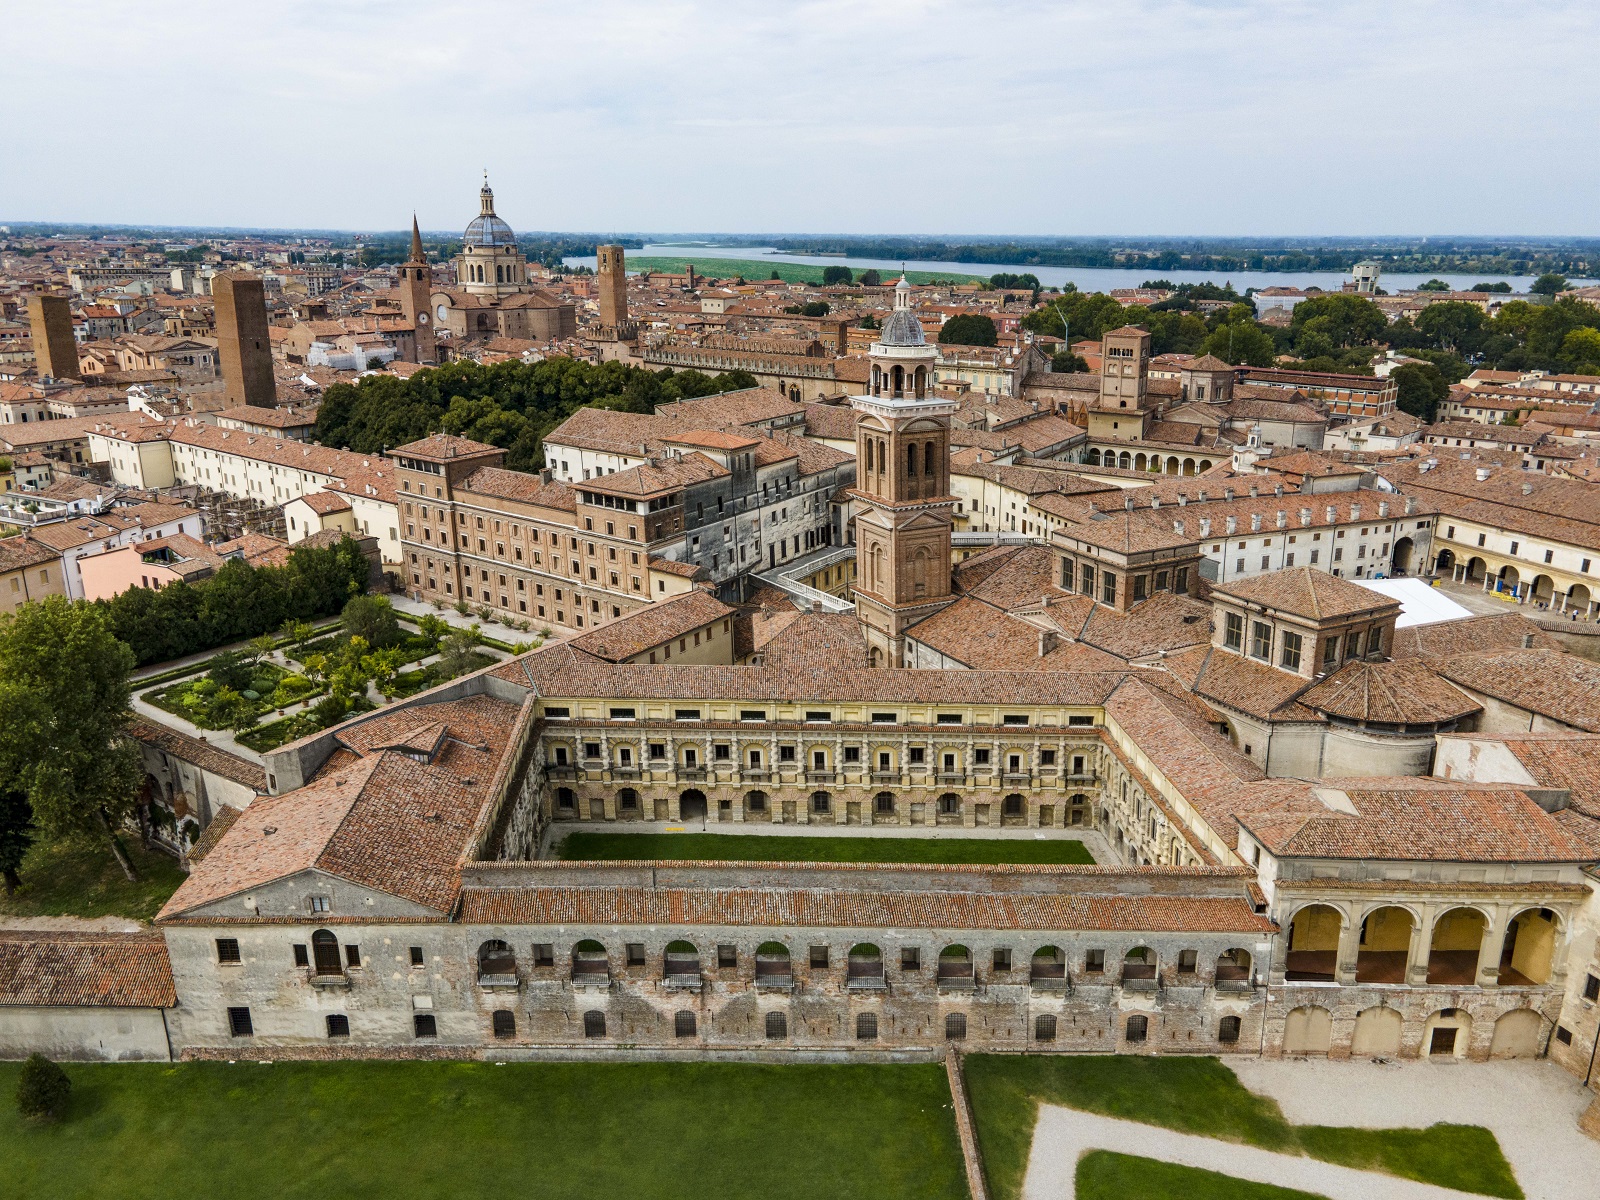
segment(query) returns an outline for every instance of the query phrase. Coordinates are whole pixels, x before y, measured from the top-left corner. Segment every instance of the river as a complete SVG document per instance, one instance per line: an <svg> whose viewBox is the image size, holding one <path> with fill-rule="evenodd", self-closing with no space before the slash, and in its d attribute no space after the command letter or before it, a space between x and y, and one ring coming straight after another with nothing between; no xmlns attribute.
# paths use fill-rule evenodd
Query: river
<svg viewBox="0 0 1600 1200"><path fill-rule="evenodd" d="M686 257L693 261L727 258L770 261L776 264L845 265L857 271L872 267L886 273L904 268L920 271L943 271L986 278L996 273L1032 273L1045 285L1059 287L1071 281L1080 291L1100 291L1136 287L1146 279L1160 277L1176 283L1231 283L1241 293L1250 288L1315 286L1327 291L1338 291L1350 275L1342 272L1284 272L1242 271L1232 272L1156 271L1148 268L1128 269L1034 266L973 262L907 261L833 256L782 254L769 247L723 246L698 243L652 244L627 252L629 257ZM1508 281L1515 291L1525 291L1534 280L1533 276L1385 274L1379 284L1391 293L1416 287L1431 278L1438 278L1459 290L1480 282ZM566 265L596 267L593 256L564 258Z"/></svg>

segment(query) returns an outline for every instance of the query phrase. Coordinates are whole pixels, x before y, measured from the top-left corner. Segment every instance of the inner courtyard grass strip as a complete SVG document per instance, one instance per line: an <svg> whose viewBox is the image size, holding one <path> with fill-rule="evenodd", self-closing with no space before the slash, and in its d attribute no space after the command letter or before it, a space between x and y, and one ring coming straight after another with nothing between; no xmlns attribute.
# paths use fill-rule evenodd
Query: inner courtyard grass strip
<svg viewBox="0 0 1600 1200"><path fill-rule="evenodd" d="M1249 1092L1220 1060L1207 1057L972 1055L965 1059L967 1087L988 1178L996 1200L1019 1198L1040 1102L1049 1103L1285 1153L1297 1153L1346 1166L1378 1171L1458 1190L1517 1200L1523 1195L1492 1133L1483 1128L1438 1124L1422 1130L1290 1125L1274 1100Z"/></svg>
<svg viewBox="0 0 1600 1200"><path fill-rule="evenodd" d="M1075 1200L1326 1200L1320 1195L1232 1177L1212 1171L1107 1151L1097 1151L1086 1153L1079 1161L1075 1176Z"/></svg>
<svg viewBox="0 0 1600 1200"><path fill-rule="evenodd" d="M36 1200L226 1196L233 1200L450 1200L464 1196L536 1196L543 1200L593 1200L595 1196L648 1197L652 1200L815 1200L819 1197L876 1197L885 1200L966 1200L964 1173L943 1065L531 1064L358 1062L266 1065L243 1060L235 1064L64 1064L74 1088L63 1121L39 1127L18 1117L12 1104L0 1105L0 1146L4 1146L4 1194ZM14 1095L20 1063L0 1063L0 1096Z"/></svg>
<svg viewBox="0 0 1600 1200"><path fill-rule="evenodd" d="M1095 861L1080 841L1065 839L1015 840L905 836L871 838L840 836L774 836L731 834L657 834L579 832L570 833L558 846L559 857L571 861L666 860L780 861L954 864L1086 865Z"/></svg>

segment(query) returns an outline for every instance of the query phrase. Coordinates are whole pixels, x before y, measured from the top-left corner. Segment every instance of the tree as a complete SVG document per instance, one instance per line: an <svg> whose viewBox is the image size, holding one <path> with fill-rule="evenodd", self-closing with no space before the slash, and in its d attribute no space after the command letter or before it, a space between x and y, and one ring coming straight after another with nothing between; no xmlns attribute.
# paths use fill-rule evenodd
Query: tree
<svg viewBox="0 0 1600 1200"><path fill-rule="evenodd" d="M1321 335L1333 349L1369 345L1385 331L1388 323L1385 315L1371 300L1354 294L1338 293L1314 297L1298 303L1293 310L1291 326L1297 351L1304 358L1326 352L1319 348L1323 343L1303 344L1307 335Z"/></svg>
<svg viewBox="0 0 1600 1200"><path fill-rule="evenodd" d="M253 663L258 664L263 660L270 657L276 645L276 640L271 634L263 633L251 639L248 644Z"/></svg>
<svg viewBox="0 0 1600 1200"><path fill-rule="evenodd" d="M1452 290L1449 284L1444 281L1437 278L1432 278L1418 286L1417 290L1422 291L1426 291L1447 292Z"/></svg>
<svg viewBox="0 0 1600 1200"><path fill-rule="evenodd" d="M131 718L129 674L134 664L133 653L112 634L105 612L97 606L56 596L26 605L0 622L0 761L0 776L25 792L40 830L51 837L106 839L129 881L140 878L115 832L136 808L141 769L139 749L124 731Z"/></svg>
<svg viewBox="0 0 1600 1200"><path fill-rule="evenodd" d="M285 621L280 631L281 636L289 640L297 650L301 650L314 634L315 628L311 622L292 618Z"/></svg>
<svg viewBox="0 0 1600 1200"><path fill-rule="evenodd" d="M873 314L869 313L859 322L859 327L865 329L879 329L881 326L877 318Z"/></svg>
<svg viewBox="0 0 1600 1200"><path fill-rule="evenodd" d="M853 282L853 275L850 267L839 265L825 267L822 273L822 282L824 286L830 286L843 284L847 285Z"/></svg>
<svg viewBox="0 0 1600 1200"><path fill-rule="evenodd" d="M818 300L803 305L800 309L800 314L809 317L820 317L828 315L831 306L825 301Z"/></svg>
<svg viewBox="0 0 1600 1200"><path fill-rule="evenodd" d="M1068 351L1062 351L1052 355L1052 373L1081 373L1086 372L1090 369L1085 359Z"/></svg>
<svg viewBox="0 0 1600 1200"><path fill-rule="evenodd" d="M875 287L881 285L881 275L879 271L875 269L869 268L863 272L859 280L860 284L865 287Z"/></svg>
<svg viewBox="0 0 1600 1200"><path fill-rule="evenodd" d="M996 273L990 277L989 283L993 288L1002 289L1026 289L1036 292L1040 289L1041 284L1037 276L1031 273Z"/></svg>
<svg viewBox="0 0 1600 1200"><path fill-rule="evenodd" d="M1546 273L1539 276L1529 288L1530 293L1553 296L1557 295L1566 288L1567 280L1565 276L1554 273Z"/></svg>
<svg viewBox="0 0 1600 1200"><path fill-rule="evenodd" d="M417 622L420 635L437 645L450 628L447 622L439 616L429 613L421 616Z"/></svg>
<svg viewBox="0 0 1600 1200"><path fill-rule="evenodd" d="M1396 368L1392 374L1398 389L1397 403L1400 410L1431 424L1436 418L1438 404L1449 395L1449 386L1437 367L1430 363L1406 363Z"/></svg>
<svg viewBox="0 0 1600 1200"><path fill-rule="evenodd" d="M70 1096L71 1082L61 1067L36 1051L26 1059L20 1071L16 1095L18 1111L23 1117L41 1120L51 1120L60 1116Z"/></svg>
<svg viewBox="0 0 1600 1200"><path fill-rule="evenodd" d="M997 342L997 333L992 319L985 315L961 314L947 320L939 330L939 344L978 346L995 346Z"/></svg>
<svg viewBox="0 0 1600 1200"><path fill-rule="evenodd" d="M368 646L378 649L385 649L398 643L402 638L397 618L390 602L386 597L363 595L350 598L341 615L342 630L352 639L361 638Z"/></svg>
<svg viewBox="0 0 1600 1200"><path fill-rule="evenodd" d="M32 811L26 792L16 787L0 787L0 873L8 896L13 895L20 883L19 872L28 851L35 839Z"/></svg>
<svg viewBox="0 0 1600 1200"><path fill-rule="evenodd" d="M474 663L474 651L480 637L475 626L472 630L457 629L446 635L441 644L441 654L436 668L439 675L446 679L453 678L471 669Z"/></svg>
<svg viewBox="0 0 1600 1200"><path fill-rule="evenodd" d="M1493 293L1510 293L1513 289L1508 282L1500 281L1498 282L1481 282L1473 284L1468 290L1472 292Z"/></svg>
<svg viewBox="0 0 1600 1200"><path fill-rule="evenodd" d="M1276 345L1271 336L1257 323L1250 321L1224 325L1212 332L1198 348L1199 353L1212 355L1233 365L1244 364L1259 367L1271 367L1276 358Z"/></svg>
<svg viewBox="0 0 1600 1200"><path fill-rule="evenodd" d="M1600 331L1592 327L1584 326L1569 331L1562 342L1561 355L1571 372L1577 374L1600 374Z"/></svg>
<svg viewBox="0 0 1600 1200"><path fill-rule="evenodd" d="M1487 319L1483 311L1475 304L1459 301L1431 303L1414 319L1417 330L1432 341L1438 348L1449 351L1469 350L1474 346Z"/></svg>

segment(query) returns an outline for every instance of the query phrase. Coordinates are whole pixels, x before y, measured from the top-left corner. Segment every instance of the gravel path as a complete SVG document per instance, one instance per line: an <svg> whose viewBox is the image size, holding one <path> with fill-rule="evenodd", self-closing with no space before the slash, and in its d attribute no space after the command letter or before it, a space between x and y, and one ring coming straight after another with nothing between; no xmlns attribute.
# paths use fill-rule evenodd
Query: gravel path
<svg viewBox="0 0 1600 1200"><path fill-rule="evenodd" d="M1529 1200L1570 1200L1600 1196L1600 1145L1577 1130L1576 1120L1593 1095L1579 1081L1547 1061L1528 1060L1481 1063L1404 1062L1381 1065L1367 1061L1276 1061L1238 1058L1226 1060L1247 1089L1276 1099L1291 1122L1371 1127L1424 1126L1441 1122L1483 1125L1494 1133Z"/></svg>
<svg viewBox="0 0 1600 1200"><path fill-rule="evenodd" d="M1024 1200L1064 1200L1074 1194L1074 1177L1079 1157L1089 1150L1109 1150L1218 1172L1229 1176L1303 1191L1336 1200L1464 1200L1466 1193L1271 1151L1048 1105L1041 1107L1023 1192Z"/></svg>

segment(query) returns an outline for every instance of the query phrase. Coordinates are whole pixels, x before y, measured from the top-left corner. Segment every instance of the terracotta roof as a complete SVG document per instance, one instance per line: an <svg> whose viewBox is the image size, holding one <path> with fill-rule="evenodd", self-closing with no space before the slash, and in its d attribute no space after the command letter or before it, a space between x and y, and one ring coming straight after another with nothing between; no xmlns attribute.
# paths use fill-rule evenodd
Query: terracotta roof
<svg viewBox="0 0 1600 1200"><path fill-rule="evenodd" d="M144 933L122 934L0 930L0 1006L160 1008L174 1007L177 1001L165 939L160 934Z"/></svg>
<svg viewBox="0 0 1600 1200"><path fill-rule="evenodd" d="M129 736L163 751L202 770L243 785L263 794L267 791L265 773L262 766L221 749L210 743L155 722L136 718L126 727Z"/></svg>
<svg viewBox="0 0 1600 1200"><path fill-rule="evenodd" d="M835 614L781 610L768 619L767 628L753 630L752 650L761 652L763 665L789 669L824 670L839 666L864 667L867 661L867 648L858 618L853 613Z"/></svg>
<svg viewBox="0 0 1600 1200"><path fill-rule="evenodd" d="M1530 648L1560 650L1564 648L1558 640L1520 612L1505 612L1395 628L1391 653L1395 660L1419 655L1452 656L1505 649Z"/></svg>
<svg viewBox="0 0 1600 1200"><path fill-rule="evenodd" d="M494 446L462 437L440 433L395 448L390 452L390 456L404 456L422 459L464 458L493 454L505 454L502 450Z"/></svg>
<svg viewBox="0 0 1600 1200"><path fill-rule="evenodd" d="M1350 616L1362 613L1398 612L1400 603L1320 570L1309 567L1298 567L1271 572L1235 582L1213 584L1212 592L1278 611L1319 620Z"/></svg>
<svg viewBox="0 0 1600 1200"><path fill-rule="evenodd" d="M709 592L696 588L681 596L646 605L625 616L571 640L571 646L610 662L621 662L691 633L719 619L731 617L734 610Z"/></svg>
<svg viewBox="0 0 1600 1200"><path fill-rule="evenodd" d="M1411 726L1446 723L1482 711L1480 706L1425 665L1421 659L1412 658L1389 662L1353 661L1301 694L1299 702L1322 713L1352 721Z"/></svg>
<svg viewBox="0 0 1600 1200"><path fill-rule="evenodd" d="M577 500L575 491L566 483L558 481L546 481L539 475L497 467L479 467L457 485L457 491L516 501L575 513Z"/></svg>
<svg viewBox="0 0 1600 1200"><path fill-rule="evenodd" d="M1583 731L1600 733L1600 664L1559 651L1518 649L1431 660L1431 665L1446 678L1474 692L1493 697Z"/></svg>

